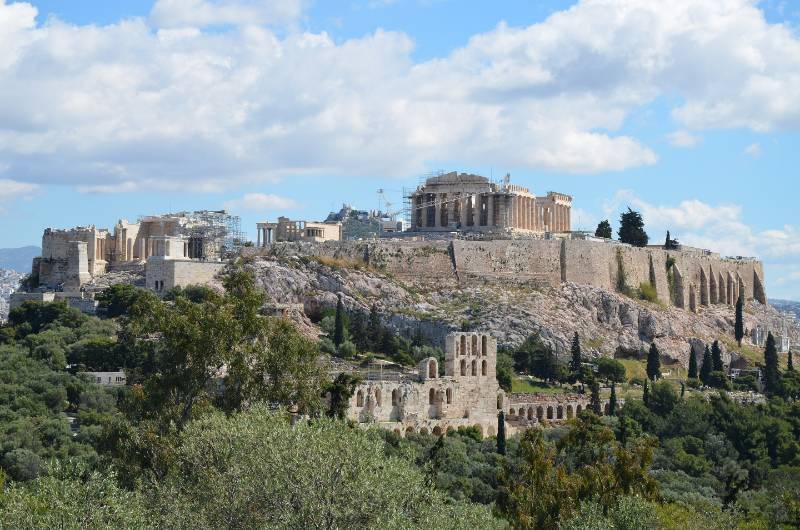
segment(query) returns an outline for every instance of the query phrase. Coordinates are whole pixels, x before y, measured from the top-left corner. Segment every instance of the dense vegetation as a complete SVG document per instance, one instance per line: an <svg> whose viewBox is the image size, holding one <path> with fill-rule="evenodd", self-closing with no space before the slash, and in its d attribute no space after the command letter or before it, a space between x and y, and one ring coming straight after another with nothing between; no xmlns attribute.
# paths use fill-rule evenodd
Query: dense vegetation
<svg viewBox="0 0 800 530"><path fill-rule="evenodd" d="M527 431L520 436L483 439L476 429L462 429L443 437L413 434L402 438L389 431L359 429L341 419L357 380L346 375L327 382L317 360L320 349L285 321L260 315L264 297L244 268L236 264L225 273L225 295L204 287L175 290L162 299L131 287L115 286L101 296L100 318L86 316L61 304L27 304L12 313L8 324L0 329L0 528L205 528L320 527L565 528L794 528L800 525L800 414L793 370L782 370L770 360L770 400L764 405L737 404L723 394L678 393L668 380L650 383L645 401L630 399L612 416L599 418L589 410L565 426ZM561 363L537 336L499 357L498 378L510 386L514 371L564 383L584 382L599 405L599 382L623 383L626 369L614 359L585 363L578 336L574 337L570 364ZM417 337L402 339L373 314L349 315L340 308L318 316L332 338L328 347L339 356L349 342L356 351L377 352L400 359L442 354ZM130 386L114 390L97 387L79 372L123 367L129 375ZM716 353L708 351L707 375L715 373ZM649 376L658 380L655 351Z"/></svg>

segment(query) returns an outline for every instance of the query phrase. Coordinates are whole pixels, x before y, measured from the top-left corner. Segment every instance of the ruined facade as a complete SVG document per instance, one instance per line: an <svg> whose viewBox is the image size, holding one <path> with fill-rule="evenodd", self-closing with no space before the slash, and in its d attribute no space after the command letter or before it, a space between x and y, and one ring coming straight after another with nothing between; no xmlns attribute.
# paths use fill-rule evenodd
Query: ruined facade
<svg viewBox="0 0 800 530"><path fill-rule="evenodd" d="M414 432L439 435L464 427L476 427L486 436L497 435L498 415L502 410L506 415L508 434L545 422L565 421L589 407L589 397L582 395L506 394L499 386L496 378L497 340L488 334L458 332L446 336L444 375L439 376L438 359L430 357L421 361L416 374L383 374L365 381L358 386L350 400L347 415L348 419L366 425L376 425L403 435Z"/></svg>
<svg viewBox="0 0 800 530"><path fill-rule="evenodd" d="M75 293L92 278L105 274L111 269L129 264L146 263L151 257L160 260L191 260L205 262L217 262L227 254L236 250L244 240L239 229L239 218L222 211L197 211L142 217L135 224L121 219L114 228L113 234L107 230L90 226L62 230L49 228L44 231L42 242L42 256L34 260L32 271L41 288Z"/></svg>
<svg viewBox="0 0 800 530"><path fill-rule="evenodd" d="M295 242L302 241L311 242L340 241L342 237L342 224L338 222L325 222L295 221L285 217L279 217L277 223L265 222L257 222L257 246L262 247L277 242Z"/></svg>
<svg viewBox="0 0 800 530"><path fill-rule="evenodd" d="M411 232L426 232L458 231L463 232L505 232L538 233L569 232L571 228L571 214L572 196L550 191L545 197L536 197L529 189L511 184L508 175L502 184L495 183L482 176L455 172L429 178L410 195L411 211Z"/></svg>

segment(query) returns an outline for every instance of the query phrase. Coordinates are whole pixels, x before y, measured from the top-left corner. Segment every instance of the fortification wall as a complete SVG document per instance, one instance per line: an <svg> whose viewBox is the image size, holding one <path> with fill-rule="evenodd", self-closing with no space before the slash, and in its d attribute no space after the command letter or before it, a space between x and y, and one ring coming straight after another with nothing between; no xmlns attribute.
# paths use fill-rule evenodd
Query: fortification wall
<svg viewBox="0 0 800 530"><path fill-rule="evenodd" d="M633 292L644 284L654 285L659 301L690 310L713 304L735 304L739 294L766 304L763 267L759 261L748 259L724 259L715 254L698 252L668 251L653 247L641 248L603 241L530 239L481 241L460 240L446 241L407 241L397 240L377 241L276 244L267 249L259 249L255 254L325 256L338 259L364 262L404 279L441 282L481 280L532 281L555 287L566 281L617 291L623 284Z"/></svg>
<svg viewBox="0 0 800 530"><path fill-rule="evenodd" d="M206 262L187 260L179 260L165 259L161 257L150 257L146 264L146 287L160 293L168 291L175 287L185 287L190 285L212 284L216 276L224 267L226 263L218 262Z"/></svg>

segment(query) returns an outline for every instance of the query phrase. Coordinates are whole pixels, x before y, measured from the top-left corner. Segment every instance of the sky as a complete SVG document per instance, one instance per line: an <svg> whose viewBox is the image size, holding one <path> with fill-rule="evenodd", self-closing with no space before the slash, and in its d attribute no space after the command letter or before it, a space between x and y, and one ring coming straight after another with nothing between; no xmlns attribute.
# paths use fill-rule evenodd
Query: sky
<svg viewBox="0 0 800 530"><path fill-rule="evenodd" d="M630 207L642 212L652 242L663 242L666 230L683 243L734 256L757 256L765 262L768 296L800 300L800 183L800 4L790 0L582 0L576 1L486 0L51 0L20 2L0 0L0 248L40 244L43 228L94 224L111 229L118 219L181 210L225 208L242 217L243 228L254 239L256 222L284 215L299 219L320 219L347 202L360 209L378 208L380 188L399 210L404 188L413 188L425 175L442 170L467 171L498 179L506 174L538 195L554 190L573 195L573 227L590 230L607 218L616 230L620 212Z"/></svg>

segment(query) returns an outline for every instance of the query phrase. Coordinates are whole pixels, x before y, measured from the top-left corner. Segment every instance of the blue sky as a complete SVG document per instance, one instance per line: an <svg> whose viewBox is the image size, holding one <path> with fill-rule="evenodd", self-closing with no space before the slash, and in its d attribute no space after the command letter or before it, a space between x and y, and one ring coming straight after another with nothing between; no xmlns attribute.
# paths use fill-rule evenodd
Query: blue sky
<svg viewBox="0 0 800 530"><path fill-rule="evenodd" d="M315 219L347 202L364 209L378 207L377 188L385 188L399 205L402 190L430 171L455 169L499 177L507 172L536 193L560 191L574 195L573 225L590 230L604 217L616 224L620 210L628 206L642 210L653 241L661 241L667 228L681 241L732 255L756 255L764 260L770 296L800 299L800 225L795 214L800 196L796 168L800 166L800 8L787 1L720 0L716 2L635 0L529 1L429 0L285 0L33 1L25 3L0 0L0 248L39 243L43 227L94 224L111 228L117 219L183 209L228 208L242 216L244 229L254 238L256 221L281 216Z"/></svg>

